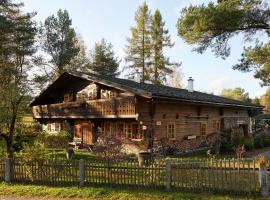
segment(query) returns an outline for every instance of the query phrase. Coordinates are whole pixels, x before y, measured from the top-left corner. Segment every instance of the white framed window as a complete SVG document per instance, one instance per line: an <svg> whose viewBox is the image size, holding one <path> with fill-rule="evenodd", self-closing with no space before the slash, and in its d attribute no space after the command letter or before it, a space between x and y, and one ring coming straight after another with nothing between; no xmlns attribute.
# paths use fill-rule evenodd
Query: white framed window
<svg viewBox="0 0 270 200"><path fill-rule="evenodd" d="M61 124L59 123L48 123L47 126L47 131L50 132L60 132L61 130Z"/></svg>

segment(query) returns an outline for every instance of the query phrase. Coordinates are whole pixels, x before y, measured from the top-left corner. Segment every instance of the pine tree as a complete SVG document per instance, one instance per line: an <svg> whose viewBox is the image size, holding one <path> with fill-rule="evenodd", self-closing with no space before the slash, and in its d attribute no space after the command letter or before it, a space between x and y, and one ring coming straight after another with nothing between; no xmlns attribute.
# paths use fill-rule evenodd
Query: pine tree
<svg viewBox="0 0 270 200"><path fill-rule="evenodd" d="M168 30L164 28L165 24L165 23L162 19L161 13L157 9L152 17L151 24L151 38L152 48L150 60L151 66L151 80L154 84L158 85L163 84L166 82L166 76L172 74L173 72L172 66L180 66L180 64L176 63L170 63L169 58L165 57L163 51L164 47L168 47L171 48L175 45L172 43L170 35Z"/></svg>
<svg viewBox="0 0 270 200"><path fill-rule="evenodd" d="M119 74L118 70L119 66L119 62L117 58L115 57L115 53L114 53L112 44L105 41L107 40L103 39L102 38L101 42L95 44L95 45L90 55L90 60L89 69L94 72L101 75L114 76L120 75Z"/></svg>
<svg viewBox="0 0 270 200"><path fill-rule="evenodd" d="M5 141L6 145L7 156L11 158L13 157L13 147L15 130L18 127L17 122L22 117L22 113L25 108L23 101L31 92L31 77L29 73L32 69L31 58L36 49L34 44L35 44L36 29L35 24L31 18L35 15L32 13L22 13L20 9L23 4L16 4L9 0L0 1L0 25L1 23L0 36L0 89L1 93L0 98L0 140L2 137Z"/></svg>
<svg viewBox="0 0 270 200"><path fill-rule="evenodd" d="M151 50L151 40L150 33L151 15L147 5L145 1L138 9L135 15L136 26L130 29L131 33L131 38L128 38L127 40L129 44L126 49L127 56L126 57L126 61L130 64L128 65L129 73L129 78L134 79L138 74L140 77L140 82L143 82L147 80L150 80L150 71L149 69L150 65L149 61Z"/></svg>
<svg viewBox="0 0 270 200"><path fill-rule="evenodd" d="M232 38L240 34L244 37L243 41L249 45L255 43L250 47L245 47L239 63L233 66L233 69L239 70L243 72L254 72L254 77L261 80L261 85L268 86L270 85L270 66L270 55L269 51L270 45L270 41L263 39L262 42L251 42L261 38L262 33L269 38L270 34L270 12L269 1L265 0L221 0L217 1L211 1L207 4L195 5L188 6L182 9L180 18L179 18L177 23L178 35L187 43L194 46L196 51L199 53L204 53L207 49L211 49L214 54L225 59L230 55L231 49L229 41Z"/></svg>

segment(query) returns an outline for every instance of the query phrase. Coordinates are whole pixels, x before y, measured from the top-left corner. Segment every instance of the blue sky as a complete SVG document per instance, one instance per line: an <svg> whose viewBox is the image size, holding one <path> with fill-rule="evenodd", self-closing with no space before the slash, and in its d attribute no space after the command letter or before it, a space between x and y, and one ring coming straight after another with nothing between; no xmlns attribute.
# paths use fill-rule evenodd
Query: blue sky
<svg viewBox="0 0 270 200"><path fill-rule="evenodd" d="M181 8L191 4L196 4L207 3L207 0L148 0L146 1L153 14L155 9L159 9L166 23L166 28L169 29L172 39L175 43L174 47L166 51L167 56L173 61L182 62L181 69L184 75L183 80L184 87L186 86L188 77L192 76L195 79L194 86L196 90L218 94L222 88L233 88L239 86L245 89L249 93L251 97L260 96L265 92L266 88L260 87L258 80L254 79L252 73L242 73L238 71L232 70L232 65L234 65L240 57L243 47L243 39L240 35L231 40L232 53L226 60L220 58L216 58L210 50L203 54L199 54L192 51L192 47L184 43L182 39L177 36L176 24ZM115 52L119 58L125 57L124 48L127 43L126 38L130 36L130 27L135 25L134 19L134 15L139 5L143 4L143 0L52 0L22 0L25 6L23 9L26 11L38 11L35 19L37 22L44 21L46 17L56 13L58 9L67 9L72 19L73 25L77 32L81 35L90 50L96 41L99 41L104 38L113 44ZM121 65L126 64L122 61Z"/></svg>

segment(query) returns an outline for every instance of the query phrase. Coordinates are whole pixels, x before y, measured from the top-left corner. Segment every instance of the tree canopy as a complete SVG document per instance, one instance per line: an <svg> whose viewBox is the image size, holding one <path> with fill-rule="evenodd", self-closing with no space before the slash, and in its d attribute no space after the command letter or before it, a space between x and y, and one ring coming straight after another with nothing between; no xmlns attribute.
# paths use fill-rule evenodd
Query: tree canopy
<svg viewBox="0 0 270 200"><path fill-rule="evenodd" d="M194 50L200 53L202 53L209 48L218 56L225 58L230 55L230 50L229 39L241 33L244 35L245 41L250 41L256 38L256 33L264 33L268 38L270 35L270 11L269 6L266 1L256 0L220 0L216 3L210 2L209 4L196 6L191 5L183 9L177 23L178 34L187 43L195 46ZM239 63L232 68L246 72L255 71L255 77L261 80L263 85L270 85L269 70L269 45L267 41L266 45L262 43L257 43L255 47L251 47L245 48Z"/></svg>
<svg viewBox="0 0 270 200"><path fill-rule="evenodd" d="M220 96L222 96L228 98L237 100L251 103L251 99L249 97L249 93L247 92L243 89L239 87L237 87L233 89L223 89L220 94Z"/></svg>
<svg viewBox="0 0 270 200"><path fill-rule="evenodd" d="M31 93L31 83L29 71L32 69L31 58L36 50L35 46L36 26L32 18L35 13L29 13L23 14L20 9L23 4L16 4L9 0L0 1L0 23L4 28L0 28L0 89L1 93L0 100L0 137L5 139L8 157L13 157L13 150L14 132L16 128L16 123L20 118L26 106L23 102L26 97Z"/></svg>
<svg viewBox="0 0 270 200"><path fill-rule="evenodd" d="M175 45L174 44L171 40L171 38L167 29L165 29L165 23L162 18L162 16L159 10L158 11L157 9L152 17L151 24L151 29L150 33L151 37L151 43L150 68L150 78L151 82L157 85L166 83L166 76L172 74L173 70L172 66L180 66L180 64L178 63L174 63L170 62L169 58L164 55L164 48L167 47L171 48Z"/></svg>
<svg viewBox="0 0 270 200"><path fill-rule="evenodd" d="M145 1L138 9L135 14L135 18L136 26L132 27L131 26L130 32L131 30L131 37L127 39L128 43L129 43L126 48L126 60L129 64L128 66L129 74L129 78L135 79L137 75L138 76L140 77L140 82L142 82L146 81L150 79L149 74L149 68L150 64L149 61L151 50L151 41L150 34L151 14L147 5Z"/></svg>
<svg viewBox="0 0 270 200"><path fill-rule="evenodd" d="M99 42L95 43L95 45L90 55L90 62L88 66L89 69L98 74L102 75L115 76L119 75L120 72L118 70L119 66L119 62L117 58L115 57L115 53L114 53L112 44L107 42L105 39L103 39Z"/></svg>
<svg viewBox="0 0 270 200"><path fill-rule="evenodd" d="M63 10L59 9L56 16L54 15L47 17L44 23L40 28L39 33L39 45L42 52L40 55L36 55L34 60L37 67L39 67L38 73L35 74L35 82L37 83L37 87L41 90L53 80L57 78L61 74L66 71L77 70L77 66L79 69L84 66L72 65L75 63L83 62L82 56L85 55L83 43L77 36L75 31L72 27L72 21L69 16L67 10Z"/></svg>
<svg viewBox="0 0 270 200"><path fill-rule="evenodd" d="M145 1L138 9L135 15L136 26L135 26L130 29L131 33L131 38L128 38L128 45L126 49L126 60L129 65L126 67L129 71L129 78L133 79L139 76L141 82L149 81L157 85L162 84L166 84L168 76L173 73L173 67L179 67L181 63L176 63L170 62L169 57L164 56L164 48L171 48L175 45L171 40L168 29L165 28L165 23L159 10L156 10L153 15L151 13Z"/></svg>

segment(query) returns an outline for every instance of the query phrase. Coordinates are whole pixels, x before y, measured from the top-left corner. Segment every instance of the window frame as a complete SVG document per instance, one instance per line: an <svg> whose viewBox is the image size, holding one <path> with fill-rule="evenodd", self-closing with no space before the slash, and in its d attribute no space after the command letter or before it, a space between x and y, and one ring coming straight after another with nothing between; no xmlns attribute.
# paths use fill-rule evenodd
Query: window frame
<svg viewBox="0 0 270 200"><path fill-rule="evenodd" d="M176 138L176 123L174 122L167 122L166 128L167 132L166 131L167 135L167 138L171 140L175 140ZM173 129L173 133L172 131Z"/></svg>
<svg viewBox="0 0 270 200"><path fill-rule="evenodd" d="M200 125L200 135L202 136L206 136L207 134L207 122L201 122ZM204 129L205 133L203 133L203 132L203 126L205 126L205 131Z"/></svg>

